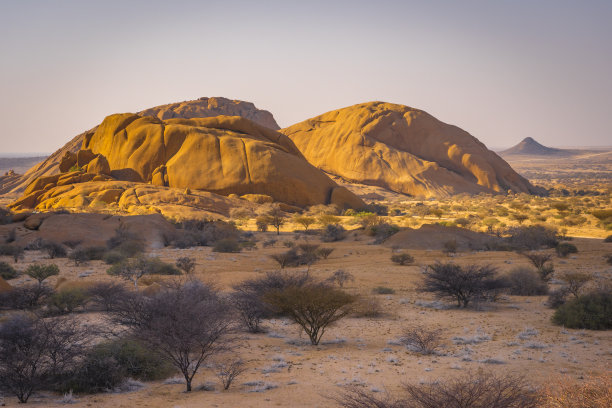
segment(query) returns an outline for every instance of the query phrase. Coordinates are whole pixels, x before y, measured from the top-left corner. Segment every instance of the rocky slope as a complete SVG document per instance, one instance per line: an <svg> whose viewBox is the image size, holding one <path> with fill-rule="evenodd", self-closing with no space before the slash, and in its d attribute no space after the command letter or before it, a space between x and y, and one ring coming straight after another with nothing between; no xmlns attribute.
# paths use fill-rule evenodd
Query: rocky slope
<svg viewBox="0 0 612 408"><path fill-rule="evenodd" d="M156 117L160 119L175 118L185 118L208 117L221 115L240 116L272 129L280 129L270 112L256 108L253 103L218 97L204 97L196 100L164 105L147 109L139 113L144 116ZM62 157L68 152L76 153L81 148L86 135L92 135L98 127L94 128L78 135L69 142L46 159L32 168L23 175L13 175L0 178L0 194L12 193L16 194L22 193L31 182L40 177L54 175L59 173L59 163Z"/></svg>
<svg viewBox="0 0 612 408"><path fill-rule="evenodd" d="M309 162L326 172L354 182L383 187L401 193L428 197L435 196L439 197L460 193L500 192L513 191L535 193L540 192L510 167L506 162L471 135L458 127L446 124L423 111L401 105L379 102L370 102L332 111L281 130L285 135L289 136Z"/></svg>
<svg viewBox="0 0 612 408"><path fill-rule="evenodd" d="M167 205L180 198L167 199L163 193L166 188L183 189L188 196L193 191L204 191L224 196L233 195L279 202L292 206L302 207L318 204L335 204L342 208L358 208L364 205L362 201L305 160L291 140L282 134L238 116L219 116L206 118L161 120L155 117L127 113L108 116L95 130L84 135L81 149L74 153L66 151L58 163L58 174L36 178L25 190L23 197L11 205L13 209L94 208L106 207L135 208L146 205L136 192L152 185L159 200L147 204Z"/></svg>

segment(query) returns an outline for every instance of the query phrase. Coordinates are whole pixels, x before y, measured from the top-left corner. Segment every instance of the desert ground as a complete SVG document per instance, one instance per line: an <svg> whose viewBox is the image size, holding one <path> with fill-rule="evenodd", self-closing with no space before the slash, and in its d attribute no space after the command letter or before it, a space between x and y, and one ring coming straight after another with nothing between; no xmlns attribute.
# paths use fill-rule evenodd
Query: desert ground
<svg viewBox="0 0 612 408"><path fill-rule="evenodd" d="M236 253L213 252L211 247L149 249L148 253L170 263L181 257L194 258L196 266L192 276L229 293L234 285L280 268L269 256L282 252L295 243L317 244L334 250L328 258L310 265L309 272L316 279L325 280L340 268L355 277L342 288L361 297L361 309L331 326L318 346L312 346L299 327L286 318L267 319L263 322L266 332L255 334L240 331L233 356L238 355L246 364L247 369L228 391L223 391L215 375L214 362L229 357L222 355L212 357L194 379L194 392L184 393L184 381L177 376L165 380L135 383L130 390L66 398L59 394L37 392L28 403L34 406L62 406L67 402L80 406L111 407L287 406L296 407L324 407L336 405L333 399L351 385L377 393L396 393L404 383L426 383L481 370L525 376L534 388L543 387L562 377L577 382L590 376L609 376L612 369L612 331L570 330L550 323L554 310L547 306L547 296L513 296L505 294L495 303L485 302L463 309L418 290L425 267L437 261L494 266L502 275L519 266L530 267L526 257L514 251L476 250L460 246L456 254L442 252L439 232L424 230L410 239L393 238L378 244L360 228L354 217L342 215L341 222L348 230L347 238L337 242L321 242L319 235L304 233L299 225L289 220L277 231L258 232L253 218L236 220L239 230L252 232L257 248ZM612 244L602 240L611 233L587 212L589 208L610 207L610 168L606 166L595 184L581 174L572 176L569 168L560 175L564 180L548 180L551 186L560 186L569 177L583 182L565 186L572 192L587 188L587 195L563 197L535 197L524 194L509 196L464 196L441 200L423 200L369 187L346 185L362 196L376 199L395 214L382 217L386 222L403 228L418 228L424 224L451 225L458 219L469 219L468 228L474 231L495 232L504 227L520 225L512 214L520 213L528 215L520 224L527 225L543 222L561 231L579 251L565 258L558 257L552 249L538 251L552 256L556 277L570 271L592 274L595 278L588 285L595 286L610 283L612 268L603 257L612 252ZM77 266L69 259L49 259L43 251L25 251L25 258L14 265L22 270L32 263L57 264L61 272L47 281L50 286L85 286L98 281L119 281L105 273L109 266L100 260ZM441 329L442 345L436 355L422 355L409 350L399 341L404 330L416 326ZM79 320L100 325L107 324L103 313L84 311L78 312ZM547 171L535 175L533 179L546 180L551 168L537 161L528 168L516 167L525 172ZM391 254L407 250L414 258L414 263L402 266L390 261ZM144 289L185 277L143 278L140 288ZM16 232L18 239L26 239L35 232L18 225ZM17 287L29 278L19 277L8 282ZM305 271L305 266L285 269L289 274ZM4 396L5 403L10 406L17 404L15 397ZM556 209L550 204L563 201L569 208ZM564 283L555 278L550 283L551 290ZM481 224L487 218L498 219L495 223ZM2 226L0 231L7 234L10 226ZM13 263L10 257L1 257L4 262Z"/></svg>

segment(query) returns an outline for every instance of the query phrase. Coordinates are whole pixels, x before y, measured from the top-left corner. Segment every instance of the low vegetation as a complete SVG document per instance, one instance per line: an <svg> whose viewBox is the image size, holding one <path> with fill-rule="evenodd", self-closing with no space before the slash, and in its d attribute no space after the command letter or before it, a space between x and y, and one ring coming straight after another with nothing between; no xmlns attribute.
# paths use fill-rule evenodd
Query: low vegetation
<svg viewBox="0 0 612 408"><path fill-rule="evenodd" d="M612 292L606 291L600 291L582 295L576 298L570 300L561 305L555 312L552 319L555 324L562 325L569 328L577 329L606 330L612 329Z"/></svg>
<svg viewBox="0 0 612 408"><path fill-rule="evenodd" d="M392 254L391 259L391 261L397 264L402 266L407 265L414 263L414 257L408 253L406 252L402 252L400 253Z"/></svg>
<svg viewBox="0 0 612 408"><path fill-rule="evenodd" d="M438 263L427 266L423 281L419 287L419 291L432 293L441 299L448 298L454 299L457 303L457 307L467 307L472 300L495 300L496 296L500 290L506 289L509 285L508 281L497 276L497 269L488 265L482 266L474 265L462 266L452 263Z"/></svg>
<svg viewBox="0 0 612 408"><path fill-rule="evenodd" d="M350 306L355 300L354 296L335 288L320 283L300 286L292 286L282 289L271 290L263 296L263 300L280 313L286 315L302 328L309 338L312 345L318 345L328 326L348 315L351 311Z"/></svg>
<svg viewBox="0 0 612 408"><path fill-rule="evenodd" d="M354 388L333 399L342 407L349 408L463 408L539 408L539 398L530 385L524 378L510 375L500 375L493 372L482 372L472 372L450 379L423 384L408 384L404 385L401 395L395 397L391 396L380 396L372 393L362 388Z"/></svg>

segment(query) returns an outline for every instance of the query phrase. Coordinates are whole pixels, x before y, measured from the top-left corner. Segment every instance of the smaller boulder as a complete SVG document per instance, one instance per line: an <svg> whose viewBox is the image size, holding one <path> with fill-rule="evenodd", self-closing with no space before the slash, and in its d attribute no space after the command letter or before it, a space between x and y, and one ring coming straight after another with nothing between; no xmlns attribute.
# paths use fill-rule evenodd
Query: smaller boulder
<svg viewBox="0 0 612 408"><path fill-rule="evenodd" d="M77 162L77 154L74 153L70 151L66 151L65 153L60 160L59 167L60 172L64 173L69 171Z"/></svg>
<svg viewBox="0 0 612 408"><path fill-rule="evenodd" d="M77 154L77 160L76 164L80 167L85 167L89 162L93 160L96 156L91 150L79 150Z"/></svg>
<svg viewBox="0 0 612 408"><path fill-rule="evenodd" d="M38 230L41 225L46 217L47 217L47 214L37 213L30 216L25 220L24 225L25 228L31 230Z"/></svg>
<svg viewBox="0 0 612 408"><path fill-rule="evenodd" d="M104 155L98 154L95 158L91 160L87 166L87 173L110 175L111 170L108 161Z"/></svg>

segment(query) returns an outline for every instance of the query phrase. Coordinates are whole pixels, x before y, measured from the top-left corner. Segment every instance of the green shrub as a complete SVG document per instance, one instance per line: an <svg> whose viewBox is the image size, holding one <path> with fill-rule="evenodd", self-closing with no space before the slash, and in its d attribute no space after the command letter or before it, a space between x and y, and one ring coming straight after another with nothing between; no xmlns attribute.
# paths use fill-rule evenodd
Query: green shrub
<svg viewBox="0 0 612 408"><path fill-rule="evenodd" d="M174 265L163 261L157 257L143 257L145 263L144 268L148 270L148 274L155 275L181 275L181 271Z"/></svg>
<svg viewBox="0 0 612 408"><path fill-rule="evenodd" d="M395 290L391 288L387 287L379 286L373 289L373 293L378 294L394 294L395 292Z"/></svg>
<svg viewBox="0 0 612 408"><path fill-rule="evenodd" d="M127 378L132 378L144 381L160 380L172 375L175 371L170 363L158 354L146 348L139 342L129 339L121 339L98 344L88 351L80 365L60 384L59 391L65 392L72 390L77 393L96 393L108 391L118 386Z"/></svg>
<svg viewBox="0 0 612 408"><path fill-rule="evenodd" d="M555 312L552 319L555 324L562 325L569 328L576 329L605 330L612 329L612 292L596 292L580 296L567 302L558 308Z"/></svg>
<svg viewBox="0 0 612 408"><path fill-rule="evenodd" d="M402 253L392 254L391 259L391 261L397 264L402 265L408 265L413 263L415 258L408 253L406 252L400 252Z"/></svg>
<svg viewBox="0 0 612 408"><path fill-rule="evenodd" d="M63 289L56 292L49 298L49 306L60 314L67 314L84 305L88 298L88 297L85 291L79 288L70 288L66 289Z"/></svg>
<svg viewBox="0 0 612 408"><path fill-rule="evenodd" d="M289 287L282 290L273 290L263 295L263 300L279 312L286 315L302 328L309 337L312 345L318 345L327 327L337 321L348 315L351 310L350 306L357 299L352 295L327 285L316 284L310 285Z"/></svg>
<svg viewBox="0 0 612 408"><path fill-rule="evenodd" d="M227 239L222 239L216 242L213 247L213 252L232 253L236 253L241 252L242 248L240 244L237 240L229 238L225 238Z"/></svg>
<svg viewBox="0 0 612 408"><path fill-rule="evenodd" d="M5 262L0 262L0 275L3 279L8 280L13 279L19 276L19 272L15 269L9 264Z"/></svg>
<svg viewBox="0 0 612 408"><path fill-rule="evenodd" d="M72 391L81 394L91 394L107 392L120 385L126 378L125 370L119 364L116 359L100 351L95 347L89 351L77 369L57 386L57 391L64 392Z"/></svg>
<svg viewBox="0 0 612 408"><path fill-rule="evenodd" d="M85 264L89 261L94 260L102 260L106 254L106 247L85 247L83 248L78 248L73 250L68 257L70 259L74 261L75 265Z"/></svg>
<svg viewBox="0 0 612 408"><path fill-rule="evenodd" d="M506 232L508 235L505 240L515 249L525 249L534 250L539 249L544 246L550 248L554 247L558 244L557 235L557 231L540 225L533 225L531 226L522 226L509 228Z"/></svg>
<svg viewBox="0 0 612 408"><path fill-rule="evenodd" d="M171 364L161 356L147 348L137 341L129 339L119 339L119 340L102 343L96 346L97 352L115 359L120 367L125 371L125 375L132 378L144 381L151 381L163 379L176 372Z"/></svg>
<svg viewBox="0 0 612 408"><path fill-rule="evenodd" d="M107 264L111 265L119 263L127 259L127 256L118 251L112 250L107 252L103 255L102 260Z"/></svg>
<svg viewBox="0 0 612 408"><path fill-rule="evenodd" d="M548 285L542 280L537 272L527 268L519 267L513 269L508 273L507 278L510 285L509 292L511 295L526 296L536 296L548 294Z"/></svg>
<svg viewBox="0 0 612 408"><path fill-rule="evenodd" d="M574 245L570 243L562 242L564 243L559 243L556 247L556 251L558 256L561 257L565 257L570 254L573 253L577 253L578 251L577 247Z"/></svg>
<svg viewBox="0 0 612 408"><path fill-rule="evenodd" d="M399 229L397 226L382 222L371 226L366 229L366 233L371 236L375 236L375 243L381 243L399 231Z"/></svg>
<svg viewBox="0 0 612 408"><path fill-rule="evenodd" d="M53 264L46 265L38 264L32 264L26 269L25 274L36 280L40 283L41 285L43 281L52 276L55 276L59 274L59 269L57 265Z"/></svg>

